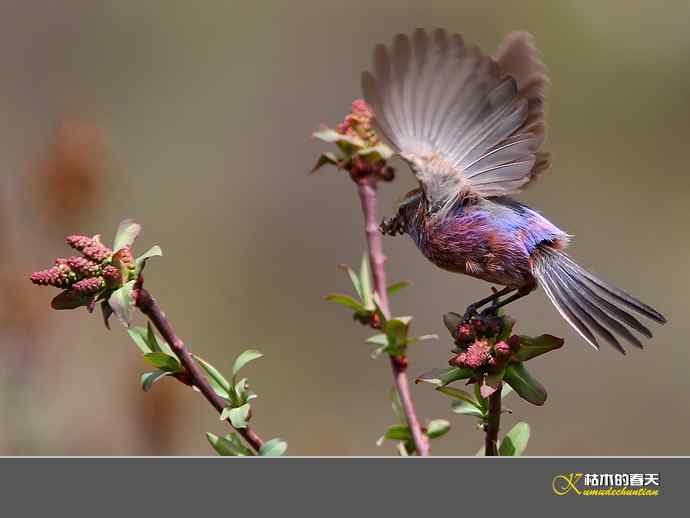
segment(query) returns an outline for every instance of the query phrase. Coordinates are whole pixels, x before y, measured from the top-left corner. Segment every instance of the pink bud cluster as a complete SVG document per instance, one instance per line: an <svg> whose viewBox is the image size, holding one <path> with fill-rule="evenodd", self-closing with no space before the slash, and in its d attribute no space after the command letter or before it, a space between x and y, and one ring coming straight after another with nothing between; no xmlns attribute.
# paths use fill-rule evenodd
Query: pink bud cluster
<svg viewBox="0 0 690 518"><path fill-rule="evenodd" d="M80 235L69 235L66 239L67 244L79 251L87 258L97 262L101 262L112 256L113 252L101 243L98 236L91 237Z"/></svg>
<svg viewBox="0 0 690 518"><path fill-rule="evenodd" d="M339 133L351 136L355 136L363 140L368 146L372 147L378 145L380 141L374 130L372 123L373 116L373 112L368 104L363 100L359 99L352 102L352 110L336 128Z"/></svg>
<svg viewBox="0 0 690 518"><path fill-rule="evenodd" d="M93 300L105 289L115 289L122 285L122 275L120 269L112 264L114 258L112 250L101 243L98 236L90 237L82 235L71 235L66 238L67 244L82 253L82 255L56 259L55 264L52 268L33 273L30 278L33 283L39 285L49 285L65 290L61 295L63 301L71 298L77 300ZM128 247L121 255L123 263L135 263Z"/></svg>
<svg viewBox="0 0 690 518"><path fill-rule="evenodd" d="M497 339L501 331L501 320L496 318L484 320L476 318L467 323L461 323L453 334L459 352L448 361L450 365L478 370L488 370L505 365L520 346L520 339L516 336L512 336L506 341Z"/></svg>

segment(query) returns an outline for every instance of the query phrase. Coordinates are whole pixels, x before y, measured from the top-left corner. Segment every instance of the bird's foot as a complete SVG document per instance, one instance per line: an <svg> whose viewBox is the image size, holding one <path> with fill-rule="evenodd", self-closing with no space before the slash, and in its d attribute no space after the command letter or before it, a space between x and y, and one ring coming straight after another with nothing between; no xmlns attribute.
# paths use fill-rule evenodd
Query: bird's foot
<svg viewBox="0 0 690 518"><path fill-rule="evenodd" d="M474 304L472 304L467 307L462 319L462 323L467 323L474 317L478 316L477 306Z"/></svg>
<svg viewBox="0 0 690 518"><path fill-rule="evenodd" d="M384 218L379 226L379 230L382 234L391 236L395 236L398 234L403 234L405 231L403 226L401 222L397 216L392 218Z"/></svg>

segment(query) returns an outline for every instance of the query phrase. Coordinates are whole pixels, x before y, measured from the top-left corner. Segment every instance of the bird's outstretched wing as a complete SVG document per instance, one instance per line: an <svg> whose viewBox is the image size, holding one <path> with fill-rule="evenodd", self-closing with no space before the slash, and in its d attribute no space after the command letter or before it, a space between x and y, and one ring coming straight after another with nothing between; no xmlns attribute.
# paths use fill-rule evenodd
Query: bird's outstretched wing
<svg viewBox="0 0 690 518"><path fill-rule="evenodd" d="M485 56L475 47L468 47L461 36L438 29L431 34L419 28L411 35L398 34L390 48L380 45L375 48L373 73L363 72L362 79L363 96L373 109L377 128L399 154L411 164L429 202L436 206L447 206L466 192L488 197L517 193L548 165L548 154L537 152L545 136L543 104L548 82L545 68L528 33L510 33L500 47L495 58Z"/></svg>

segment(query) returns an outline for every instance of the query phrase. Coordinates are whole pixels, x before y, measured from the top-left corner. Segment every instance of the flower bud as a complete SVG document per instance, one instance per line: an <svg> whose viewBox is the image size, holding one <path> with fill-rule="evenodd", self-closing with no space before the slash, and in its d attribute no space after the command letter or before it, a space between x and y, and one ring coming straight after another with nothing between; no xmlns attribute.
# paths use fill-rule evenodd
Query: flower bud
<svg viewBox="0 0 690 518"><path fill-rule="evenodd" d="M66 259L66 264L76 273L84 277L93 277L99 275L101 270L100 265L84 257L74 256Z"/></svg>
<svg viewBox="0 0 690 518"><path fill-rule="evenodd" d="M72 290L76 293L80 295L91 295L96 293L105 287L105 283L102 277L93 277L89 278L83 279L77 282L72 286Z"/></svg>
<svg viewBox="0 0 690 518"><path fill-rule="evenodd" d="M103 268L102 276L105 281L108 288L116 288L122 285L122 276L120 270L116 267L112 265L108 265Z"/></svg>

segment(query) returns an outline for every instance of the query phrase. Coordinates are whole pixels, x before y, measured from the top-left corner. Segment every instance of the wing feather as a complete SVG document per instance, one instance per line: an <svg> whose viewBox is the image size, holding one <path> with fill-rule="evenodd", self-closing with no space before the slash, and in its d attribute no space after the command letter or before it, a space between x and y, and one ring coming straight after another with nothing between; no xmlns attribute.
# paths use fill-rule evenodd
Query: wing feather
<svg viewBox="0 0 690 518"><path fill-rule="evenodd" d="M548 82L545 68L530 36L523 32L508 35L493 58L484 55L475 47L467 46L460 34L448 34L443 28L430 32L418 28L412 35L397 34L391 47L380 45L375 48L373 73L362 73L362 86L365 99L373 109L378 130L399 154L411 163L429 201L436 205L445 206L469 191L482 197L517 193L550 163L548 154L538 151L545 134L543 103Z"/></svg>

